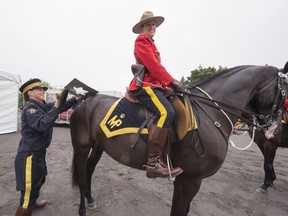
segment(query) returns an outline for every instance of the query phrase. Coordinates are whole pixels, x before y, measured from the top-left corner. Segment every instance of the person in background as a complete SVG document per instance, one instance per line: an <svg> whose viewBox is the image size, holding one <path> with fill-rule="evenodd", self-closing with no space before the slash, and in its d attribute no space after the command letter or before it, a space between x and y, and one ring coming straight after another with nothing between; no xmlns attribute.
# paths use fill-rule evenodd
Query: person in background
<svg viewBox="0 0 288 216"><path fill-rule="evenodd" d="M160 53L156 47L153 38L156 32L156 28L162 24L165 18L161 16L154 16L153 12L145 11L140 20L132 29L133 33L140 35L136 39L134 49L134 55L137 63L145 66L146 71L140 85L138 84L137 77L134 77L129 86L128 89L144 106L154 114L155 118L153 123L149 129L147 148L147 155L146 174L148 178L163 177L169 177L170 173L174 177L182 173L184 171L179 167L172 167L169 169L163 159L163 152L168 136L168 131L172 126L175 114L174 108L172 106L165 96L164 91L167 87L182 88L180 82L171 76L161 63Z"/></svg>
<svg viewBox="0 0 288 216"><path fill-rule="evenodd" d="M35 78L24 83L19 90L24 96L25 103L22 109L21 116L21 136L15 160L16 190L21 192L20 199L20 204L16 212L15 216L28 216L32 215L32 210L38 208L44 207L48 202L45 200L38 200L40 190L44 183L47 173L46 161L45 158L47 149L51 142L54 123L58 116L58 114L67 110L74 105L78 103L77 99L73 97L65 102L61 103L61 95L57 95L55 103L45 103L45 92L48 87L43 86L40 79Z"/></svg>

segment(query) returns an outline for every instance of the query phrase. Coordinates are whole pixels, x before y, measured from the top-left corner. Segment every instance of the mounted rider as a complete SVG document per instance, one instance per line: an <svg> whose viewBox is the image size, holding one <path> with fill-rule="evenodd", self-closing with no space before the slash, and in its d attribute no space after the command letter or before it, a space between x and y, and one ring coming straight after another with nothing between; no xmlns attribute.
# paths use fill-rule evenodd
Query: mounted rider
<svg viewBox="0 0 288 216"><path fill-rule="evenodd" d="M164 17L160 16L155 16L151 11L145 11L140 20L132 29L133 33L140 35L135 40L134 54L137 64L145 65L145 73L141 79L139 85L139 77L134 77L130 84L128 90L133 93L144 106L154 114L155 118L152 125L148 128L149 132L148 138L147 155L146 174L148 178L163 177L169 177L170 175L174 177L182 173L184 171L179 167L167 167L167 164L163 160L163 153L164 147L167 141L169 128L171 128L174 120L175 112L172 106L165 96L163 91L168 87L181 88L181 83L170 75L162 65L159 51L156 47L153 38L156 31L156 27L160 26L164 21Z"/></svg>

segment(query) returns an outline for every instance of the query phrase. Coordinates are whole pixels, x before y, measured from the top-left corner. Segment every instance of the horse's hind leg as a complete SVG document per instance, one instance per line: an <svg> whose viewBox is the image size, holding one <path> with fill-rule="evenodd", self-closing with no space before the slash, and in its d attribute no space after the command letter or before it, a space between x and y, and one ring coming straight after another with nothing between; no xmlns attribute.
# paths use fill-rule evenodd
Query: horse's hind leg
<svg viewBox="0 0 288 216"><path fill-rule="evenodd" d="M85 200L85 196L87 185L87 173L86 175L87 160L89 153L90 148L85 147L81 147L80 149L79 147L77 152L74 148L73 167L73 180L75 185L77 182L80 190L80 204L78 212L80 216L85 216L86 214Z"/></svg>
<svg viewBox="0 0 288 216"><path fill-rule="evenodd" d="M86 214L85 199L85 195L87 188L87 163L89 154L91 150L92 146L93 143L89 142L89 140L85 140L79 136L74 135L79 133L76 133L80 131L72 131L73 128L71 128L71 134L73 149L74 151L72 163L72 174L73 186L78 186L80 190L80 203L79 207L78 212L80 216L85 216Z"/></svg>
<svg viewBox="0 0 288 216"><path fill-rule="evenodd" d="M172 206L170 216L187 216L189 212L190 206L190 204L192 200L199 190L199 189L201 185L202 179L192 179L182 178L179 175L175 180L174 184L174 188Z"/></svg>
<svg viewBox="0 0 288 216"><path fill-rule="evenodd" d="M102 155L103 151L100 147L95 146L92 151L88 159L87 164L87 186L85 196L87 200L87 207L91 209L95 208L96 206L96 205L91 193L91 188L92 176L96 166L100 159Z"/></svg>

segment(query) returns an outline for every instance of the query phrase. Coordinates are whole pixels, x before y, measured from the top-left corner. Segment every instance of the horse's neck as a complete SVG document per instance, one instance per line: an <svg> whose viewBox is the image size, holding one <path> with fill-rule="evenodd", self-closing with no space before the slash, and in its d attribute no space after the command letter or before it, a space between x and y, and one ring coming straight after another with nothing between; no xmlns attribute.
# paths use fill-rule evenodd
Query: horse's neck
<svg viewBox="0 0 288 216"><path fill-rule="evenodd" d="M225 102L233 104L244 108L253 95L254 90L255 91L256 87L260 85L267 80L267 74L262 72L261 75L257 72L248 74L247 73L237 73L226 76L220 77L208 83L204 83L203 85L199 85L200 88L203 89L202 93L205 92L204 94L209 95L213 100L217 100L225 103Z"/></svg>

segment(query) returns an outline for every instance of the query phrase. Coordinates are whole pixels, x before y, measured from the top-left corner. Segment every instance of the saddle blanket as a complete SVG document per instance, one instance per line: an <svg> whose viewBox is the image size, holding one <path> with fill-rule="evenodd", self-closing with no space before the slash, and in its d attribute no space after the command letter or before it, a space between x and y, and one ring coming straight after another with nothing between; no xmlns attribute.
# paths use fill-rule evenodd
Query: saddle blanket
<svg viewBox="0 0 288 216"><path fill-rule="evenodd" d="M100 126L103 131L108 138L118 135L130 133L138 133L139 129L141 125L146 119L146 112L143 106L139 104L129 102L126 98L120 98L114 103L108 111L103 120L101 121ZM140 134L148 134L148 130L146 124Z"/></svg>
<svg viewBox="0 0 288 216"><path fill-rule="evenodd" d="M133 134L137 133L142 134L148 134L148 128L147 126L153 118L153 116L143 105L136 103L132 103L128 101L125 97L119 99L112 105L103 119L100 124L101 129L105 134L107 138L119 135L126 134ZM187 131L191 130L197 126L194 115L190 116L188 120L192 122L187 130ZM189 110L190 115L192 111L191 104L186 101L184 104L186 109Z"/></svg>

